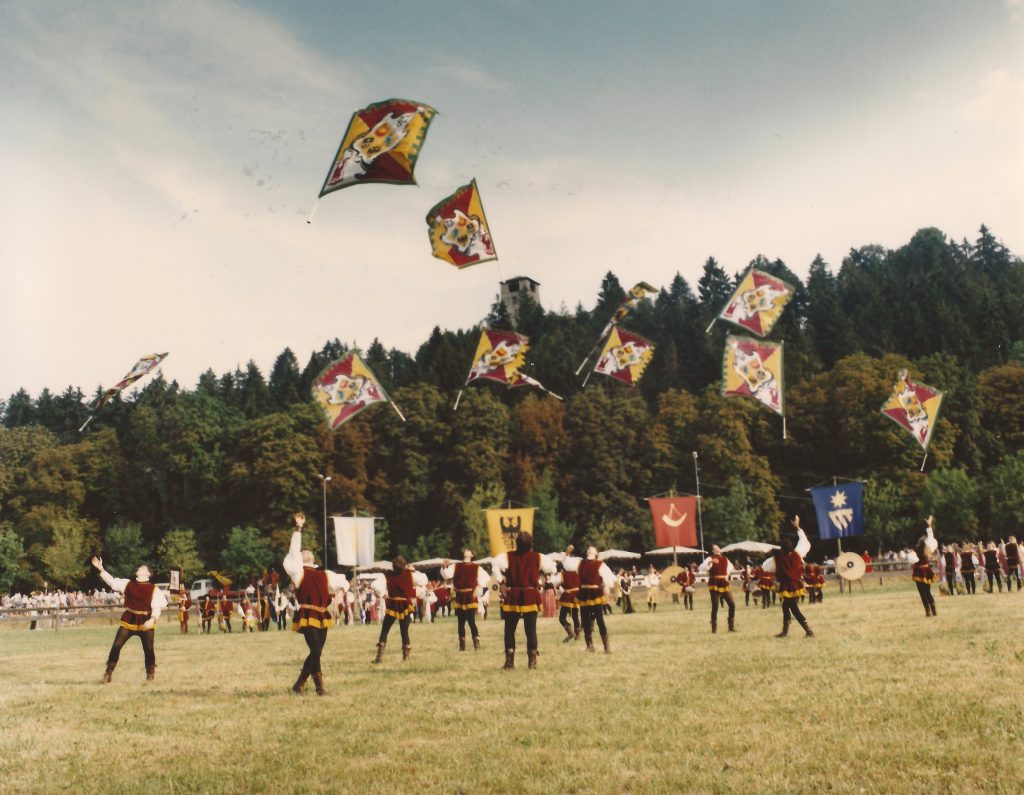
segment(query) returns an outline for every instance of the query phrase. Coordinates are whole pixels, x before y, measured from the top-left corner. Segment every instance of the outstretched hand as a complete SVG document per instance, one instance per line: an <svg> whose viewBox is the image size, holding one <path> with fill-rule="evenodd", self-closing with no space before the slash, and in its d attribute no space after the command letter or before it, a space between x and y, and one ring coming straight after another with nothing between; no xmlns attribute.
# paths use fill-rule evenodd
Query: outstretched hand
<svg viewBox="0 0 1024 795"><path fill-rule="evenodd" d="M91 565L99 571L103 571L103 566L102 559L96 555L91 558Z"/></svg>
<svg viewBox="0 0 1024 795"><path fill-rule="evenodd" d="M929 515L926 520L928 528L932 527L933 523L934 517L933 515Z"/></svg>
<svg viewBox="0 0 1024 795"><path fill-rule="evenodd" d="M301 529L305 523L305 518L304 513L299 512L294 515L294 520L297 528Z"/></svg>
<svg viewBox="0 0 1024 795"><path fill-rule="evenodd" d="M791 523L797 530L801 530L800 523L800 519L798 515L794 515L793 520L792 518Z"/></svg>

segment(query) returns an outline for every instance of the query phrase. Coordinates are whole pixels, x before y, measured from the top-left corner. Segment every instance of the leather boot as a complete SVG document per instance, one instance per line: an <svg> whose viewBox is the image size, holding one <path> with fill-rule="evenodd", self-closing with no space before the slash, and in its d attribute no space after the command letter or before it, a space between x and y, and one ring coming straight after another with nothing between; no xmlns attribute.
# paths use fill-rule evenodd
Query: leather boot
<svg viewBox="0 0 1024 795"><path fill-rule="evenodd" d="M925 613L926 617L930 617L932 616L930 606L926 604L924 605Z"/></svg>
<svg viewBox="0 0 1024 795"><path fill-rule="evenodd" d="M931 613L931 615L937 617L937 614L936 605L933 601L930 605Z"/></svg>
<svg viewBox="0 0 1024 795"><path fill-rule="evenodd" d="M776 637L780 638L788 636L791 620L788 616L784 617L782 631L775 636Z"/></svg>
<svg viewBox="0 0 1024 795"><path fill-rule="evenodd" d="M729 618L728 621L728 631L731 632L736 632L735 624L733 618Z"/></svg>
<svg viewBox="0 0 1024 795"><path fill-rule="evenodd" d="M610 637L606 634L602 636L602 640L605 654L611 654Z"/></svg>
<svg viewBox="0 0 1024 795"><path fill-rule="evenodd" d="M403 662L407 662L410 660L411 652L411 645L403 645L402 650L402 658Z"/></svg>
<svg viewBox="0 0 1024 795"><path fill-rule="evenodd" d="M563 643L568 643L574 640L575 635L573 631L567 623L562 625L566 633L566 638L563 639Z"/></svg>
<svg viewBox="0 0 1024 795"><path fill-rule="evenodd" d="M117 664L116 662L112 663L108 662L104 673L101 680L102 683L106 684L111 682L112 674L115 669Z"/></svg>
<svg viewBox="0 0 1024 795"><path fill-rule="evenodd" d="M322 674L322 671L312 674L317 696L322 696L326 695Z"/></svg>
<svg viewBox="0 0 1024 795"><path fill-rule="evenodd" d="M383 662L383 658L384 652L386 646L386 642L379 642L377 645L377 651L375 659L373 661L374 664L379 664Z"/></svg>
<svg viewBox="0 0 1024 795"><path fill-rule="evenodd" d="M309 673L303 670L300 674L297 680L291 689L297 694L302 694L304 690L305 684L309 677Z"/></svg>
<svg viewBox="0 0 1024 795"><path fill-rule="evenodd" d="M460 637L462 638L459 638L459 651L463 653L466 649L466 640L464 637Z"/></svg>
<svg viewBox="0 0 1024 795"><path fill-rule="evenodd" d="M806 637L814 637L814 633L806 620L799 623L805 632Z"/></svg>
<svg viewBox="0 0 1024 795"><path fill-rule="evenodd" d="M579 640L581 636L582 632L582 629L578 628L574 630L574 640Z"/></svg>
<svg viewBox="0 0 1024 795"><path fill-rule="evenodd" d="M595 649L593 644L592 639L586 639L586 647L585 651L590 653L594 653Z"/></svg>
<svg viewBox="0 0 1024 795"><path fill-rule="evenodd" d="M528 651L528 669L537 669L537 661L538 653L535 649L534 651Z"/></svg>
<svg viewBox="0 0 1024 795"><path fill-rule="evenodd" d="M473 643L473 647L475 651L480 650L481 646L480 637L476 636L472 638Z"/></svg>
<svg viewBox="0 0 1024 795"><path fill-rule="evenodd" d="M156 665L146 666L146 682L151 683L155 681L155 677Z"/></svg>
<svg viewBox="0 0 1024 795"><path fill-rule="evenodd" d="M717 633L717 621L712 619L711 624L711 631L713 634Z"/></svg>
<svg viewBox="0 0 1024 795"><path fill-rule="evenodd" d="M505 662L502 670L514 670L514 663L515 649L505 649Z"/></svg>

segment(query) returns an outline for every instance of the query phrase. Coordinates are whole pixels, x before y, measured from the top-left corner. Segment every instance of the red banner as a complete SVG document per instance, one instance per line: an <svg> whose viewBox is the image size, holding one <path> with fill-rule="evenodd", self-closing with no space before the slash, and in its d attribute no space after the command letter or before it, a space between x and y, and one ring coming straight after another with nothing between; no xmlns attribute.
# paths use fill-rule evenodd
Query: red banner
<svg viewBox="0 0 1024 795"><path fill-rule="evenodd" d="M649 502L655 531L655 543L656 547L681 546L695 547L697 543L696 515L697 511L696 497L678 497L650 498Z"/></svg>

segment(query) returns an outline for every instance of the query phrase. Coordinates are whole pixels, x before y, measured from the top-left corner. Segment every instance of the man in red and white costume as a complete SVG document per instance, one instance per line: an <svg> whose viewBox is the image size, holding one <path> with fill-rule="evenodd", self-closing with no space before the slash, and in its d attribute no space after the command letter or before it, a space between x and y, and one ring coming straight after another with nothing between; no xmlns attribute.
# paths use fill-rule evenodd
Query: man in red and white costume
<svg viewBox="0 0 1024 795"><path fill-rule="evenodd" d="M403 661L409 661L411 653L411 643L409 633L409 626L416 609L418 589L425 589L428 583L428 577L423 573L414 571L400 554L392 562L392 571L384 574L379 574L371 583L371 587L378 597L385 599L385 612L377 646L377 654L373 662L379 664L383 662L383 655L389 633L396 620L399 624L403 647Z"/></svg>
<svg viewBox="0 0 1024 795"><path fill-rule="evenodd" d="M799 598L806 593L803 582L804 568L804 556L810 551L811 545L800 525L798 516L794 516L791 523L796 530L796 539L786 533L780 540L781 548L763 562L762 569L776 575L778 594L782 601L783 625L781 632L775 637L786 637L792 620L795 619L805 631L807 637L813 637L813 633L799 607Z"/></svg>
<svg viewBox="0 0 1024 795"><path fill-rule="evenodd" d="M610 641L604 620L604 607L607 603L607 595L616 584L617 578L606 564L600 560L596 547L591 546L587 548L586 559L579 564L580 586L579 601L587 652L594 653L593 636L593 626L596 621L606 654L611 652Z"/></svg>
<svg viewBox="0 0 1024 795"><path fill-rule="evenodd" d="M564 559L559 564L559 571L553 577L551 581L554 586L561 589L558 602L559 606L559 622L565 631L567 636L562 643L566 643L578 639L582 633L578 598L580 585L579 566L583 559L572 556L573 546L569 545L566 550ZM572 626L568 623L571 616Z"/></svg>
<svg viewBox="0 0 1024 795"><path fill-rule="evenodd" d="M520 621L523 621L527 640L528 668L536 669L538 650L536 624L541 605L541 598L539 578L541 573L551 576L556 573L556 565L550 558L533 550L533 539L531 535L521 531L516 538L516 550L500 554L493 559L492 566L496 581L502 585L503 600L502 613L504 622L505 662L503 670L514 670L515 641L516 629Z"/></svg>
<svg viewBox="0 0 1024 795"><path fill-rule="evenodd" d="M150 581L151 573L147 566L142 565L137 569L135 579L114 578L104 570L101 557L93 557L90 562L98 571L100 576L111 590L124 594L124 609L118 630L108 656L107 666L102 678L102 683L109 683L119 659L121 648L133 636L139 636L143 649L147 683L155 680L156 663L154 645L154 628L167 601L165 594Z"/></svg>
<svg viewBox="0 0 1024 795"><path fill-rule="evenodd" d="M722 552L718 545L712 545L712 555L701 564L699 571L708 574L708 588L711 599L711 633L717 633L717 616L720 602L725 602L728 606L728 631L735 632L735 603L732 596L729 578L734 571L732 563Z"/></svg>
<svg viewBox="0 0 1024 795"><path fill-rule="evenodd" d="M335 591L348 587L345 575L318 568L311 550L302 549L302 531L305 521L304 514L298 513L294 515L295 529L292 535L289 550L283 562L284 569L293 582L293 588L299 607L294 616L293 629L303 635L309 651L298 678L292 688L295 693L301 694L308 679L312 676L318 697L325 695L320 659L327 637L328 630L334 623L329 610Z"/></svg>
<svg viewBox="0 0 1024 795"><path fill-rule="evenodd" d="M452 580L454 592L453 606L457 615L459 647L460 651L466 651L466 627L468 623L475 651L480 649L480 640L475 618L479 605L478 596L482 589L487 589L490 580L489 575L481 566L473 562L473 551L467 547L463 552L463 561L452 564L446 559L441 570L441 576L446 580Z"/></svg>

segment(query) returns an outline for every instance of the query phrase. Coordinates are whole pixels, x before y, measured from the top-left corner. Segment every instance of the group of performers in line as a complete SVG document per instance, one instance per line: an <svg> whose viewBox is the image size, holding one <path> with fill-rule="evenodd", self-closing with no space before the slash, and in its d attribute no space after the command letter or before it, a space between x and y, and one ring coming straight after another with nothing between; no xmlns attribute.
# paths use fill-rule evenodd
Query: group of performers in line
<svg viewBox="0 0 1024 795"><path fill-rule="evenodd" d="M533 536L519 532L515 549L492 558L492 577L473 559L473 551L465 548L461 562L443 561L442 577L453 584L459 651L467 650L467 631L475 651L482 647L476 621L480 593L495 587L500 593L504 634L505 670L514 670L518 626L523 625L529 669L536 669L538 660L537 620L542 608L542 576L560 591L558 620L565 632L564 644L584 637L586 652L594 652L594 624L606 654L612 651L605 617L609 596L618 580L591 545L583 558L574 556L571 545L560 562L533 549ZM292 582L293 629L301 633L309 650L292 690L301 694L310 678L319 696L326 692L320 662L328 630L335 623L331 611L336 592L349 590L346 576L318 567L310 550L301 548L305 516L299 512L283 567ZM814 634L798 604L805 598L820 603L824 577L820 566L803 561L811 545L796 517L792 519L793 532L782 533L779 548L755 568L748 563L740 572L747 603L756 583L764 608L777 598L782 602L783 625L777 637L787 637L794 620L809 638ZM133 580L115 578L105 571L100 557L91 562L110 589L124 594L124 609L102 680L109 683L125 641L139 635L143 647L147 682L155 678L154 627L167 603L164 593L151 582L149 568L140 566ZM399 556L392 561L392 571L376 575L370 585L386 606L373 663L382 664L390 631L397 622L401 636L403 662L411 658L410 626L419 592L427 585L427 578ZM942 565L950 592L954 594L957 574L963 578L968 593L974 593L974 572L983 567L991 590L1002 590L1001 575L1007 565L1021 590L1021 553L1015 537L998 548L991 542L977 557L972 546L943 548ZM728 632L736 632L736 608L730 580L737 570L716 544L706 560L687 569L676 580L682 587L684 609L693 610L693 592L698 574L707 574L711 607L711 633L717 633L719 608L726 606ZM931 566L938 548L930 518L912 556L911 579L916 583L927 617L937 615L931 585L938 580ZM230 630L233 604L222 596L216 603L206 595L198 611L207 634L215 616ZM242 614L244 628L266 627L270 614L268 597L261 593ZM652 566L646 579L649 610L656 610L659 579ZM186 595L178 606L182 632L187 632L190 600ZM287 611L276 610L279 622Z"/></svg>
<svg viewBox="0 0 1024 795"><path fill-rule="evenodd" d="M1022 557L1020 547L1014 535L997 546L993 540L986 545L975 545L969 542L955 543L944 546L938 555L939 547L933 531L933 517L929 516L925 535L920 538L913 550L911 576L917 587L927 617L937 616L935 600L930 586L944 578L944 587L950 596L961 592L958 586L962 583L963 593L969 595L976 594L976 573L981 572L986 576L989 593L1003 592L1003 575L1006 575L1006 593L1012 593L1012 581L1016 579L1017 591L1021 591L1021 571ZM937 560L938 573L932 567L932 560Z"/></svg>

